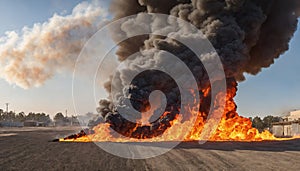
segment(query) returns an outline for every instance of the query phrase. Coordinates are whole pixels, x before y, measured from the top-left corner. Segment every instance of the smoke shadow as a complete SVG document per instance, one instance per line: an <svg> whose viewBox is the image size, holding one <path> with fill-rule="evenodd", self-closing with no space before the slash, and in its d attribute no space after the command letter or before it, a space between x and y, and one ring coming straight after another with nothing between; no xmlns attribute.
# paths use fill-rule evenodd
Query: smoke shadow
<svg viewBox="0 0 300 171"><path fill-rule="evenodd" d="M300 139L293 139L295 140L277 141L270 141L250 142L238 142L234 141L218 142L207 142L204 144L199 144L197 141L193 142L183 142L176 146L176 149L194 149L198 148L199 149L211 150L232 151L241 150L262 151L278 152L293 151L300 151Z"/></svg>
<svg viewBox="0 0 300 171"><path fill-rule="evenodd" d="M213 142L209 141L203 144L199 144L199 141L182 142L173 149L197 149L210 150L231 151L241 150L258 151L280 152L293 151L300 151L300 139L293 139L295 140L277 141L271 141L249 142L241 142L233 141L217 142ZM138 143L134 142L127 142L122 144L125 144L137 146L147 146L151 147L168 148L170 147L170 145L178 143L179 142L173 142L169 141L171 142L142 142Z"/></svg>

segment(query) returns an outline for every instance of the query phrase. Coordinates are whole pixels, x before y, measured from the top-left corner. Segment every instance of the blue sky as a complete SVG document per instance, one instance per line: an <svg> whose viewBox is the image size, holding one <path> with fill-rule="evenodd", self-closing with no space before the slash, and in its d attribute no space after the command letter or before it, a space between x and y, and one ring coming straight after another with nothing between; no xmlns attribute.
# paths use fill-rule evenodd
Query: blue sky
<svg viewBox="0 0 300 171"><path fill-rule="evenodd" d="M5 81L0 79L0 108L4 108L4 103L9 102L11 110L15 110L17 112L21 111L30 112L30 111L37 112L46 112L53 116L58 112L63 112L67 109L70 114L74 113L72 99L72 93L71 89L72 85L72 78L70 74L61 74L56 76L52 79L47 81L42 87L25 90L19 87L10 85ZM14 30L18 32L25 26L31 27L35 23L42 23L48 20L54 13L61 14L69 14L72 10L81 0L30 0L0 0L0 19L1 23L0 30L0 35L4 35L6 31ZM87 109L91 107L87 105L86 111L95 111L95 108Z"/></svg>
<svg viewBox="0 0 300 171"><path fill-rule="evenodd" d="M31 26L37 22L43 22L49 18L55 13L61 13L70 12L74 6L82 0L67 0L69 1L61 0L42 0L44 1L38 0L0 0L0 14L1 12L0 19L1 23L0 32L2 35L5 31L14 30L19 30L25 26Z"/></svg>
<svg viewBox="0 0 300 171"><path fill-rule="evenodd" d="M236 99L239 115L248 116L264 116L270 114L279 115L290 110L300 108L300 85L299 87L300 79L300 59L299 57L300 51L299 47L300 43L300 30L298 29L291 43L290 50L279 58L274 65L255 76L247 76L247 80L239 84L239 90ZM10 102L10 110L30 112L28 111L41 112L46 112L53 115L58 112L62 112L68 109L70 113L74 113L72 101L72 94L71 90L72 82L72 78L69 73L57 75L52 79L47 81L46 84L39 88L34 88L27 90L14 86L9 85L8 83L0 79L0 108L5 108L4 103ZM54 13L63 14L69 14L74 7L81 1L77 0L0 0L0 35L2 35L7 31L15 30L19 31L25 26L31 27L34 23L47 21ZM83 107L85 112L95 112L94 105L85 104L83 99ZM105 6L108 6L109 1L104 0L100 2Z"/></svg>
<svg viewBox="0 0 300 171"><path fill-rule="evenodd" d="M299 57L300 51L299 47L300 43L300 29L298 29L290 43L290 49L277 60L274 65L269 68L263 70L262 72L255 76L247 76L247 80L239 84L239 90L236 99L238 106L238 110L240 114L246 116L267 115L269 114L280 115L294 109L300 109L300 59ZM300 26L300 22L298 22L298 26Z"/></svg>

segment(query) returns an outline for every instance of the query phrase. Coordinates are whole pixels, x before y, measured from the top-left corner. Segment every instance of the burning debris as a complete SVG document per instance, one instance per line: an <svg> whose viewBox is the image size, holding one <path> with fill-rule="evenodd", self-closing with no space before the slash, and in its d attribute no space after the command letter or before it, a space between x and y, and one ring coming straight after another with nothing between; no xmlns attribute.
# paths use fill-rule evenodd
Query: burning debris
<svg viewBox="0 0 300 171"><path fill-rule="evenodd" d="M268 131L259 133L257 129L253 128L250 120L239 116L236 111L237 107L234 100L237 91L238 81L245 80L244 73L257 74L263 69L273 64L275 59L288 50L289 42L297 27L297 19L300 14L300 3L296 0L289 0L285 1L279 0L201 0L167 0L163 2L144 0L116 1L112 3L111 10L115 16L114 20L130 15L142 13L162 13L178 17L195 25L210 41L218 53L223 64L226 76L227 87L226 104L225 110L221 120L214 134L209 139L213 141L251 141L272 140L276 138ZM130 102L136 110L143 112L150 108L148 97L152 91L157 90L164 92L168 100L166 109L163 115L148 124L136 123L126 120L118 111L124 99L119 99L119 106L111 103L111 95L108 100L101 100L98 111L106 123L100 123L93 128L94 133L89 135L81 134L65 138L59 141L135 141L142 139L146 141L163 141L178 140L182 133L187 131L185 125L194 124L193 128L184 140L199 140L202 131L211 106L211 96L218 96L210 93L212 85L218 82L209 83L205 69L195 55L186 47L180 43L170 38L153 35L148 35L131 38L121 43L117 52L120 61L124 61L133 54L140 51L151 55L142 59L144 63L151 62L157 64L161 61L152 60L162 58L155 50L164 50L172 53L185 63L192 72L198 83L201 107L196 113L190 112L197 116L196 124L190 122L180 114L180 95L175 82L165 74L155 71L144 72L135 77L128 89ZM117 36L121 33L130 35L131 29L134 25L134 21L126 21L113 36ZM123 85L122 78L126 76L132 68L118 72L119 85L111 82L106 83L107 91L111 92L111 87ZM133 65L139 65L142 58L136 57L130 60ZM113 134L110 128L125 137L121 138ZM177 122L182 122L181 127L177 126Z"/></svg>

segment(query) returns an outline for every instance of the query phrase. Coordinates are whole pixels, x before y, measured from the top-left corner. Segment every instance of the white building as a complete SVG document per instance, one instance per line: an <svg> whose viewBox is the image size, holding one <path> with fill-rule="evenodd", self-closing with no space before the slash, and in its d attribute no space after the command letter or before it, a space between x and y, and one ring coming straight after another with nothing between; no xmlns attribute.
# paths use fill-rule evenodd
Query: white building
<svg viewBox="0 0 300 171"><path fill-rule="evenodd" d="M289 121L287 122L294 121L298 121L300 118L300 110L296 110L289 112L289 114L287 116L283 117L284 121Z"/></svg>
<svg viewBox="0 0 300 171"><path fill-rule="evenodd" d="M300 110L296 110L289 112L289 114L287 116L283 117L283 122L273 123L272 126L272 130L273 134L277 137L290 137L298 135L300 135Z"/></svg>

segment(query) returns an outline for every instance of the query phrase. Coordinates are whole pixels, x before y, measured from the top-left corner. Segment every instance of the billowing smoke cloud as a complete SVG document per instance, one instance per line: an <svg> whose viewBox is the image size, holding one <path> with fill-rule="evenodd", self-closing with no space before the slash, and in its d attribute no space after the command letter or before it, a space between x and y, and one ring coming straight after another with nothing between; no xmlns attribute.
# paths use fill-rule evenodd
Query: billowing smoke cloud
<svg viewBox="0 0 300 171"><path fill-rule="evenodd" d="M167 0L163 1L153 0L131 0L125 1L119 0L115 0L112 4L111 10L114 14L115 20L130 15L142 13L160 13L169 14L178 17L191 23L201 30L210 41L218 53L224 66L226 77L228 93L227 97L226 108L224 115L225 119L230 119L237 117L235 101L233 101L237 88L237 81L245 80L244 73L256 74L262 70L262 68L268 67L275 62L273 61L288 49L289 43L297 27L297 21L300 14L300 4L298 0L288 0L284 1L280 0ZM171 80L162 74L151 71L147 74L142 74L136 77L129 89L130 95L123 95L129 97L134 107L140 111L144 110L143 105L148 105L148 100L149 92L157 89L161 89L171 101L166 109L169 113L154 121L151 126L137 125L124 119L117 111L118 106L114 106L109 100L102 100L98 109L100 113L113 129L124 135L139 138L143 138L152 137L162 133L169 125L178 113L178 93ZM158 64L162 58L161 54L157 54L154 49L169 51L186 63L197 79L200 88L199 93L201 97L201 107L199 113L201 117L205 120L209 110L211 94L205 92L211 88L205 81L206 76L204 69L191 52L185 47L179 43L173 40L159 36L152 35L148 36L140 36L129 39L121 43L117 52L121 62L136 52L140 51L148 54L152 52L152 57L140 59L136 56L129 66L137 66L148 61ZM133 31L135 21L130 20L114 30L117 34L113 34L113 36L131 35ZM118 84L112 83L107 84L108 91L115 86L122 86L122 79L128 74L130 74L131 67L117 74L120 80ZM136 17L136 21L142 22L148 19ZM154 79L159 79L161 84L154 84L157 83ZM155 27L155 22L151 27ZM207 59L214 57L208 56Z"/></svg>
<svg viewBox="0 0 300 171"><path fill-rule="evenodd" d="M11 84L15 84L25 89L36 86L40 86L54 75L64 70L73 69L76 59L85 43L107 20L107 11L101 7L97 1L92 1L91 3L85 2L80 3L75 7L70 15L64 16L56 14L46 22L42 23L36 23L32 28L24 27L20 33L14 31L6 32L4 37L0 37L0 78L4 79Z"/></svg>
<svg viewBox="0 0 300 171"><path fill-rule="evenodd" d="M228 69L227 74L233 75L240 80L244 79L243 73L246 72L253 74L257 74L262 68L267 67L274 63L274 59L278 58L282 53L288 50L288 44L297 27L297 19L300 14L300 2L296 0L289 0L285 1L275 0L243 0L239 1L233 0L228 0L224 1L220 0L167 0L162 2L146 0L131 0L126 2L114 0L111 9L116 19L141 12L153 12L169 14L179 17L192 23L200 29L212 43L223 60L225 68ZM118 54L122 60L132 54L144 46L144 39L135 38L139 40L129 40L120 44ZM137 41L141 45L137 47Z"/></svg>

